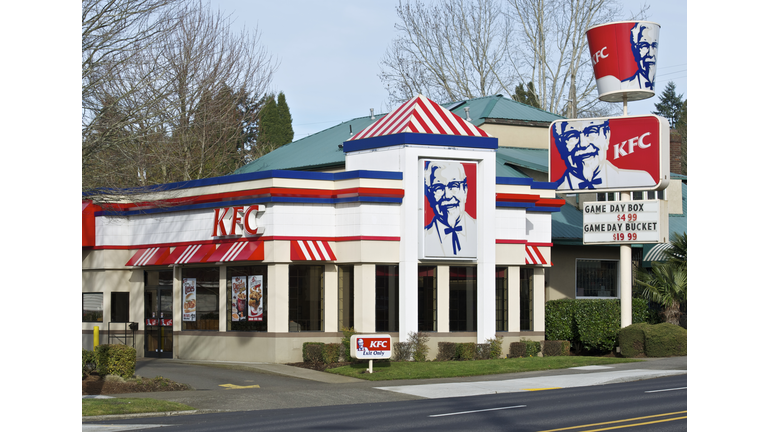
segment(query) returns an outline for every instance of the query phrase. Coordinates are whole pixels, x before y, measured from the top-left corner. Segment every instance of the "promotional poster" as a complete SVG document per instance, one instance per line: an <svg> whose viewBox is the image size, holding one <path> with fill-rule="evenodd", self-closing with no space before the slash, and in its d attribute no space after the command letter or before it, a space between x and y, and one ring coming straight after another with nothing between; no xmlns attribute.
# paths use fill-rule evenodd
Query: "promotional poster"
<svg viewBox="0 0 768 432"><path fill-rule="evenodd" d="M477 231L476 192L477 162L470 162L439 160L423 160L424 198L423 202L424 214L424 227L422 240L422 258L475 258L477 254Z"/></svg>
<svg viewBox="0 0 768 432"><path fill-rule="evenodd" d="M263 289L262 284L263 280L263 276L260 275L256 276L248 276L248 321L263 321L263 306L262 302L263 298Z"/></svg>
<svg viewBox="0 0 768 432"><path fill-rule="evenodd" d="M669 125L666 119L653 115L610 118L596 118L554 121L550 127L549 181L556 183L558 191L582 192L599 192L645 190L659 190L665 188L669 181Z"/></svg>
<svg viewBox="0 0 768 432"><path fill-rule="evenodd" d="M182 321L196 321L196 278L184 278L182 281L183 307Z"/></svg>
<svg viewBox="0 0 768 432"><path fill-rule="evenodd" d="M247 281L245 276L236 276L232 278L232 320L234 322L245 320L246 307L247 301Z"/></svg>
<svg viewBox="0 0 768 432"><path fill-rule="evenodd" d="M636 22L617 22L591 27L586 33L600 100L608 102L622 102L625 96L627 101L643 100L654 96L660 26L655 23L644 21Z"/></svg>

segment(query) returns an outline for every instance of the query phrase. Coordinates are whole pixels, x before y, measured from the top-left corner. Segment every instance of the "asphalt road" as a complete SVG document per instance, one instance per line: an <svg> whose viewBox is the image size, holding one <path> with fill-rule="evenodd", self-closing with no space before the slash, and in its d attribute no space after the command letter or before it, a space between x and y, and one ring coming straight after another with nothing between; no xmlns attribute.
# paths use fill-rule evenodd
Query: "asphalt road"
<svg viewBox="0 0 768 432"><path fill-rule="evenodd" d="M205 414L161 418L120 420L88 425L100 431L155 430L160 426L163 432L184 431L239 431L243 430L280 431L298 430L317 431L369 430L382 431L420 430L465 431L469 430L530 432L561 430L565 428L572 432L629 428L633 431L685 431L687 427L687 374L622 383L527 392L389 402L363 403L345 405Z"/></svg>

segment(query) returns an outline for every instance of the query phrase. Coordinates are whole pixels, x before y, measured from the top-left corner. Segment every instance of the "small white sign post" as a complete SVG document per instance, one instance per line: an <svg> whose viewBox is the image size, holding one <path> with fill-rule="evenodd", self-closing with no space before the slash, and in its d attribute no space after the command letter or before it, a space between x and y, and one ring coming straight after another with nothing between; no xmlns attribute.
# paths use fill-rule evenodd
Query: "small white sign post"
<svg viewBox="0 0 768 432"><path fill-rule="evenodd" d="M360 359L369 359L368 373L373 373L373 359L387 359L391 358L391 336L387 334L369 334L367 335L354 335L350 337L350 357Z"/></svg>

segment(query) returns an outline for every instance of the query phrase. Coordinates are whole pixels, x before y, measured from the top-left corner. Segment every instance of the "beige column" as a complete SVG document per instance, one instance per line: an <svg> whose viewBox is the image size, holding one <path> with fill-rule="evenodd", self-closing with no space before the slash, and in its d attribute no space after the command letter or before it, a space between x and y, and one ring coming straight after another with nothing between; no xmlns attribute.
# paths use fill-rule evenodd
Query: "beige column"
<svg viewBox="0 0 768 432"><path fill-rule="evenodd" d="M267 324L268 332L275 333L279 333L288 332L288 325L289 321L288 312L289 297L288 285L289 279L288 264L275 264L269 266L267 274L269 282L267 300L268 311Z"/></svg>
<svg viewBox="0 0 768 432"><path fill-rule="evenodd" d="M337 266L332 263L325 264L325 272L324 279L325 283L324 290L324 320L325 318L324 329L325 332L338 332L338 275Z"/></svg>
<svg viewBox="0 0 768 432"><path fill-rule="evenodd" d="M227 283L226 278L227 272L225 266L220 266L219 283L219 331L222 332L227 332L227 323L229 317L227 313L227 304L231 302L231 298L227 298Z"/></svg>
<svg viewBox="0 0 768 432"><path fill-rule="evenodd" d="M508 266L508 303L509 313L508 317L509 321L509 332L520 332L520 266Z"/></svg>
<svg viewBox="0 0 768 432"><path fill-rule="evenodd" d="M182 325L183 300L182 287L182 281L181 277L182 273L182 268L178 266L174 266L173 271L173 286L172 290L173 308L173 323L172 328L174 333L181 331ZM180 346L179 341L179 337L175 336L172 338L173 342L173 358L179 358Z"/></svg>
<svg viewBox="0 0 768 432"><path fill-rule="evenodd" d="M437 266L437 332L449 332L449 299L450 291L449 287L450 279L449 266L444 265L440 266Z"/></svg>
<svg viewBox="0 0 768 432"><path fill-rule="evenodd" d="M541 332L545 331L545 281L544 268L534 268L533 273L534 290L533 291L533 331Z"/></svg>
<svg viewBox="0 0 768 432"><path fill-rule="evenodd" d="M362 264L354 266L354 279L355 293L354 300L355 304L354 317L355 329L357 332L370 333L375 333L375 264Z"/></svg>

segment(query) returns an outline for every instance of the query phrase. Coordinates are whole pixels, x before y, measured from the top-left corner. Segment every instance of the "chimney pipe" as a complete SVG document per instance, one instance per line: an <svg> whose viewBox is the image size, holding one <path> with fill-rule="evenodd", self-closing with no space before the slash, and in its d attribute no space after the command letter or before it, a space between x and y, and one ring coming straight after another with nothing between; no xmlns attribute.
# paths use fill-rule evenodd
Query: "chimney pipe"
<svg viewBox="0 0 768 432"><path fill-rule="evenodd" d="M371 118L371 120L375 120L374 111L374 109L372 108L370 108Z"/></svg>
<svg viewBox="0 0 768 432"><path fill-rule="evenodd" d="M466 121L471 121L471 119L469 115L470 108L469 107L465 107L464 109L466 118Z"/></svg>

